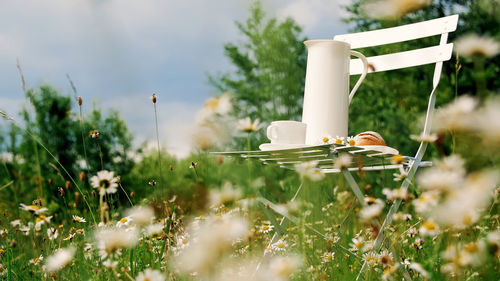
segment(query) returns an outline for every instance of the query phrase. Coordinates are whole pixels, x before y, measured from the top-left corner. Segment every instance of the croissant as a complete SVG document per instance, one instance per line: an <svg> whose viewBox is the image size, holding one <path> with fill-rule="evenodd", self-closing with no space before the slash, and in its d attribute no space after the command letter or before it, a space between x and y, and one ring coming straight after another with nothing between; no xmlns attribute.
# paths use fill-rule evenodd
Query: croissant
<svg viewBox="0 0 500 281"><path fill-rule="evenodd" d="M386 143L380 134L376 132L372 131L368 131L360 133L354 137L355 145L363 146L368 145L379 145L386 146Z"/></svg>

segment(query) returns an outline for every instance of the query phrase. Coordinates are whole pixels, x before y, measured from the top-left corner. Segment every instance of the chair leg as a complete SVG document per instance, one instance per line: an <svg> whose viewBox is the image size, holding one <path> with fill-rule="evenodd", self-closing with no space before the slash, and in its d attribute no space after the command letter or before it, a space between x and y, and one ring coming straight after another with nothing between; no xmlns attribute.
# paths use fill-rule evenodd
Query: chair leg
<svg viewBox="0 0 500 281"><path fill-rule="evenodd" d="M364 203L364 196L358 185L353 177L350 172L346 169L342 169L342 174L343 172L344 177L347 181L353 192L360 203L362 206Z"/></svg>

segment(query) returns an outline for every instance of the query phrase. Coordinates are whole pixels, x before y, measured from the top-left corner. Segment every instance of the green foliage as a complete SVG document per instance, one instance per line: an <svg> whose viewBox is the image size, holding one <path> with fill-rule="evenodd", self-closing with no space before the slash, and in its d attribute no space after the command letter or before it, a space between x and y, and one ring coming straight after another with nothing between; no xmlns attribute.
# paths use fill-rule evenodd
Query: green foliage
<svg viewBox="0 0 500 281"><path fill-rule="evenodd" d="M267 19L261 7L260 2L256 2L250 9L251 15L244 23L238 21L236 24L244 39L242 42L224 44L225 53L235 68L234 72L224 74L217 77L211 76L210 81L218 90L231 92L235 98L235 108L234 113L238 119L249 116L253 119L258 118L266 123L275 120L300 120L302 109L302 103L304 86L306 59L306 50L303 42L307 39L301 35L301 29L291 17L281 22L274 18ZM244 147L245 139L240 146ZM259 140L263 140L262 135Z"/></svg>
<svg viewBox="0 0 500 281"><path fill-rule="evenodd" d="M66 205L75 200L73 178L79 186L88 186L88 177L84 177L84 181L78 181L81 171L92 177L98 170L106 169L114 171L116 175L128 174L133 166L133 160L128 157L131 152L132 137L126 125L117 112L112 112L107 116L102 116L100 109L95 109L87 116L82 116L84 121L80 123L80 116L72 112L73 102L70 97L63 96L51 86L44 85L38 88L26 90L26 97L30 103L30 109L24 109L22 113L24 123L22 128L12 124L8 136L1 135L8 139L0 149L11 155L11 161L3 161L2 173L8 174L3 179L13 180L13 184L2 195L3 199L9 196L16 198L12 203L16 205L20 202L30 202L35 199L43 199L49 206L53 200L59 204ZM89 134L90 129L100 130L99 138L93 140ZM62 200L59 190L60 186L65 189L65 198ZM83 142L86 142L87 154L83 149ZM89 195L87 187L84 195ZM55 204L54 208L62 207Z"/></svg>
<svg viewBox="0 0 500 281"><path fill-rule="evenodd" d="M417 144L409 139L409 134L418 134L422 129L422 117L426 110L428 100L432 86L432 79L433 67L430 65L368 75L354 99L350 108L350 135L365 130L374 130L380 132L390 146L398 148L402 154L411 155L415 153ZM356 24L351 32L357 32L385 28L423 21L458 13L460 17L459 24L456 32L450 33L448 42L452 42L460 36L474 32L480 35L487 35L500 38L500 30L491 28L493 26L500 26L499 16L492 10L483 9L486 1L450 1L446 0L434 1L426 8L410 14L398 20L380 20L370 19L363 15L360 8L366 0L357 0L345 9L351 14L344 21ZM457 95L463 94L478 95L478 86L476 76L478 72L471 60L453 57L450 61L444 63L441 81L437 91L437 107L450 101ZM384 46L380 46L359 50L367 56L379 55L399 51L403 51L435 45L439 44L439 36ZM492 92L498 91L500 87L497 77L500 73L500 57L498 56L486 62L483 69L479 69L486 80L487 88ZM458 78L456 82L456 73Z"/></svg>

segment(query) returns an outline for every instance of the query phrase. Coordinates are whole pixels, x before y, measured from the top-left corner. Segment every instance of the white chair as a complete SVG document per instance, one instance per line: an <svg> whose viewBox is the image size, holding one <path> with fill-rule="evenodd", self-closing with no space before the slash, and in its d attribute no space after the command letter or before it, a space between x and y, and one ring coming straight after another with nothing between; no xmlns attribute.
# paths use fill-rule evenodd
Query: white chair
<svg viewBox="0 0 500 281"><path fill-rule="evenodd" d="M439 83L441 75L443 62L451 58L453 47L453 43L447 43L448 33L456 30L458 19L458 15L454 15L427 21L392 28L334 36L334 40L344 41L350 44L352 49L371 47L418 39L427 37L440 35L440 41L439 45L420 49L384 55L369 57L368 62L372 65L368 72L375 72L386 71L405 68L434 63L435 65L433 77L433 87L430 93L424 127L422 135L429 135L430 133L436 97L436 89ZM403 181L401 188L407 189L417 168L421 165L421 161L427 147L427 142L421 142L415 156L410 159L409 164L403 171L408 175L407 180ZM383 238L385 227L392 222L392 216L398 209L402 200L397 200L391 207L375 241L374 250L379 252ZM352 75L361 74L363 66L359 59L351 59L350 74ZM351 175L346 171L344 174L354 190L359 190ZM363 268L358 277L362 274ZM362 266L365 268L366 264Z"/></svg>

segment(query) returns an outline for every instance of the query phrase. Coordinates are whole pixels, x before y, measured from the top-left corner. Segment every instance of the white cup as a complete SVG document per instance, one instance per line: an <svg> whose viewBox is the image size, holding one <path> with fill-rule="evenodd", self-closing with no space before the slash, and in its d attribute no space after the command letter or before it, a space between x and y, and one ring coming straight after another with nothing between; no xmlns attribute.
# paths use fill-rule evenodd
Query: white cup
<svg viewBox="0 0 500 281"><path fill-rule="evenodd" d="M268 126L267 131L267 136L272 144L305 144L306 130L307 125L304 123L296 121L276 121L272 122L270 126Z"/></svg>

